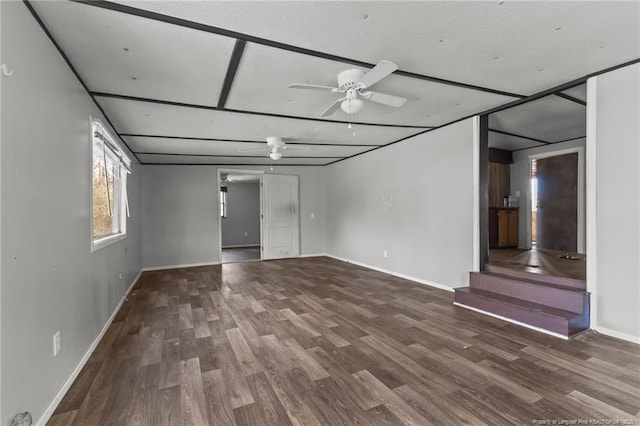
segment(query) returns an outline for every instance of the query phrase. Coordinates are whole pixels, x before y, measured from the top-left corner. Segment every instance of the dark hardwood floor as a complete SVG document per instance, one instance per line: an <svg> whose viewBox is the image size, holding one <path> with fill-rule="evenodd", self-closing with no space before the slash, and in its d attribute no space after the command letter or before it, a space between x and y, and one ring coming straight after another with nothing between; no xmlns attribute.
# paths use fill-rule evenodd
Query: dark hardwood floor
<svg viewBox="0 0 640 426"><path fill-rule="evenodd" d="M538 250L534 249L530 250L520 249L491 249L489 252L489 263L498 266L540 274L564 277L586 281L586 256L582 254L548 250Z"/></svg>
<svg viewBox="0 0 640 426"><path fill-rule="evenodd" d="M52 418L50 425L133 424L158 425L256 425L271 424L374 425L543 424L535 421L601 421L605 419L640 422L640 346L588 331L566 342L452 305L453 293L425 286L332 259L322 257L259 262L230 263L218 266L145 272Z"/></svg>
<svg viewBox="0 0 640 426"><path fill-rule="evenodd" d="M260 246L256 247L229 248L222 248L222 263L229 263L250 260L260 260Z"/></svg>

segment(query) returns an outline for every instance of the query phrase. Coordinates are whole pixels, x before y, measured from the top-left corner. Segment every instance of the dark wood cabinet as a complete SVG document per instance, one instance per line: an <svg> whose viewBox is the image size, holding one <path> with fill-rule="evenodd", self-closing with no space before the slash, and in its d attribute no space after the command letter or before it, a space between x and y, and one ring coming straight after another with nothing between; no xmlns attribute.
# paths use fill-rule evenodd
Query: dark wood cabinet
<svg viewBox="0 0 640 426"><path fill-rule="evenodd" d="M491 162L488 163L488 205L492 207L498 207L503 206L504 201L504 197L510 195L510 164L506 164Z"/></svg>
<svg viewBox="0 0 640 426"><path fill-rule="evenodd" d="M511 208L489 208L489 248L497 248L518 247L518 207L513 207Z"/></svg>

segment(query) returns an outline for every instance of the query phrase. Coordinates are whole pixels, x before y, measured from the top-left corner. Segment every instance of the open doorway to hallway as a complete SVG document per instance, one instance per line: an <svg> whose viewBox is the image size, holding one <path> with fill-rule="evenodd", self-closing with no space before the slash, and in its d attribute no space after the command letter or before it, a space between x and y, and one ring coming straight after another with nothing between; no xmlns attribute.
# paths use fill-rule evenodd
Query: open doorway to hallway
<svg viewBox="0 0 640 426"><path fill-rule="evenodd" d="M260 190L261 174L244 173L239 171L236 172L220 172L219 210L220 217L221 263L229 263L261 259L261 199Z"/></svg>
<svg viewBox="0 0 640 426"><path fill-rule="evenodd" d="M487 171L489 220L489 264L543 274L586 280L585 232L585 194L586 86L582 85L489 115L488 123L489 162Z"/></svg>

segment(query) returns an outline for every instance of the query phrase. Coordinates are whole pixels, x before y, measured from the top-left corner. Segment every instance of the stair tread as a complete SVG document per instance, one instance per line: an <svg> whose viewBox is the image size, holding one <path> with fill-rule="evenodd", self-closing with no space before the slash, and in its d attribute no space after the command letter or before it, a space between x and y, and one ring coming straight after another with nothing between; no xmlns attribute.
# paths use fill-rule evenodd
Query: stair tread
<svg viewBox="0 0 640 426"><path fill-rule="evenodd" d="M579 317L583 314L581 314L552 307L536 303L488 291L469 287L461 287L454 290L457 292L462 292L476 295L495 300L505 303L517 306L530 311L552 316L568 319Z"/></svg>
<svg viewBox="0 0 640 426"><path fill-rule="evenodd" d="M569 291L575 293L580 293L585 294L589 293L585 290L574 287L557 284L529 278L524 278L492 272L483 271L481 272L472 272L472 274L478 274L488 276L492 276L513 281L518 281L522 282L556 289Z"/></svg>
<svg viewBox="0 0 640 426"><path fill-rule="evenodd" d="M517 278L525 276L529 279L539 281L548 282L545 280L559 281L567 283L572 283L566 285L573 287L579 286L586 290L586 280L558 275L545 274L538 272L534 272L521 269L513 268L508 265L490 263L485 265L486 269L486 272L496 273Z"/></svg>

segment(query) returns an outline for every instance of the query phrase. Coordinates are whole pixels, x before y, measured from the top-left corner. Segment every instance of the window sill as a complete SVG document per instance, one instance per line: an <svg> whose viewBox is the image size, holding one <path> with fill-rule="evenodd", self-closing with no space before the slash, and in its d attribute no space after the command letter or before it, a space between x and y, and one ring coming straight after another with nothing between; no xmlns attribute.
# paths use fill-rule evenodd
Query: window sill
<svg viewBox="0 0 640 426"><path fill-rule="evenodd" d="M127 238L127 233L122 233L120 234L110 235L106 237L101 238L92 240L92 244L91 251L93 253L114 243Z"/></svg>

